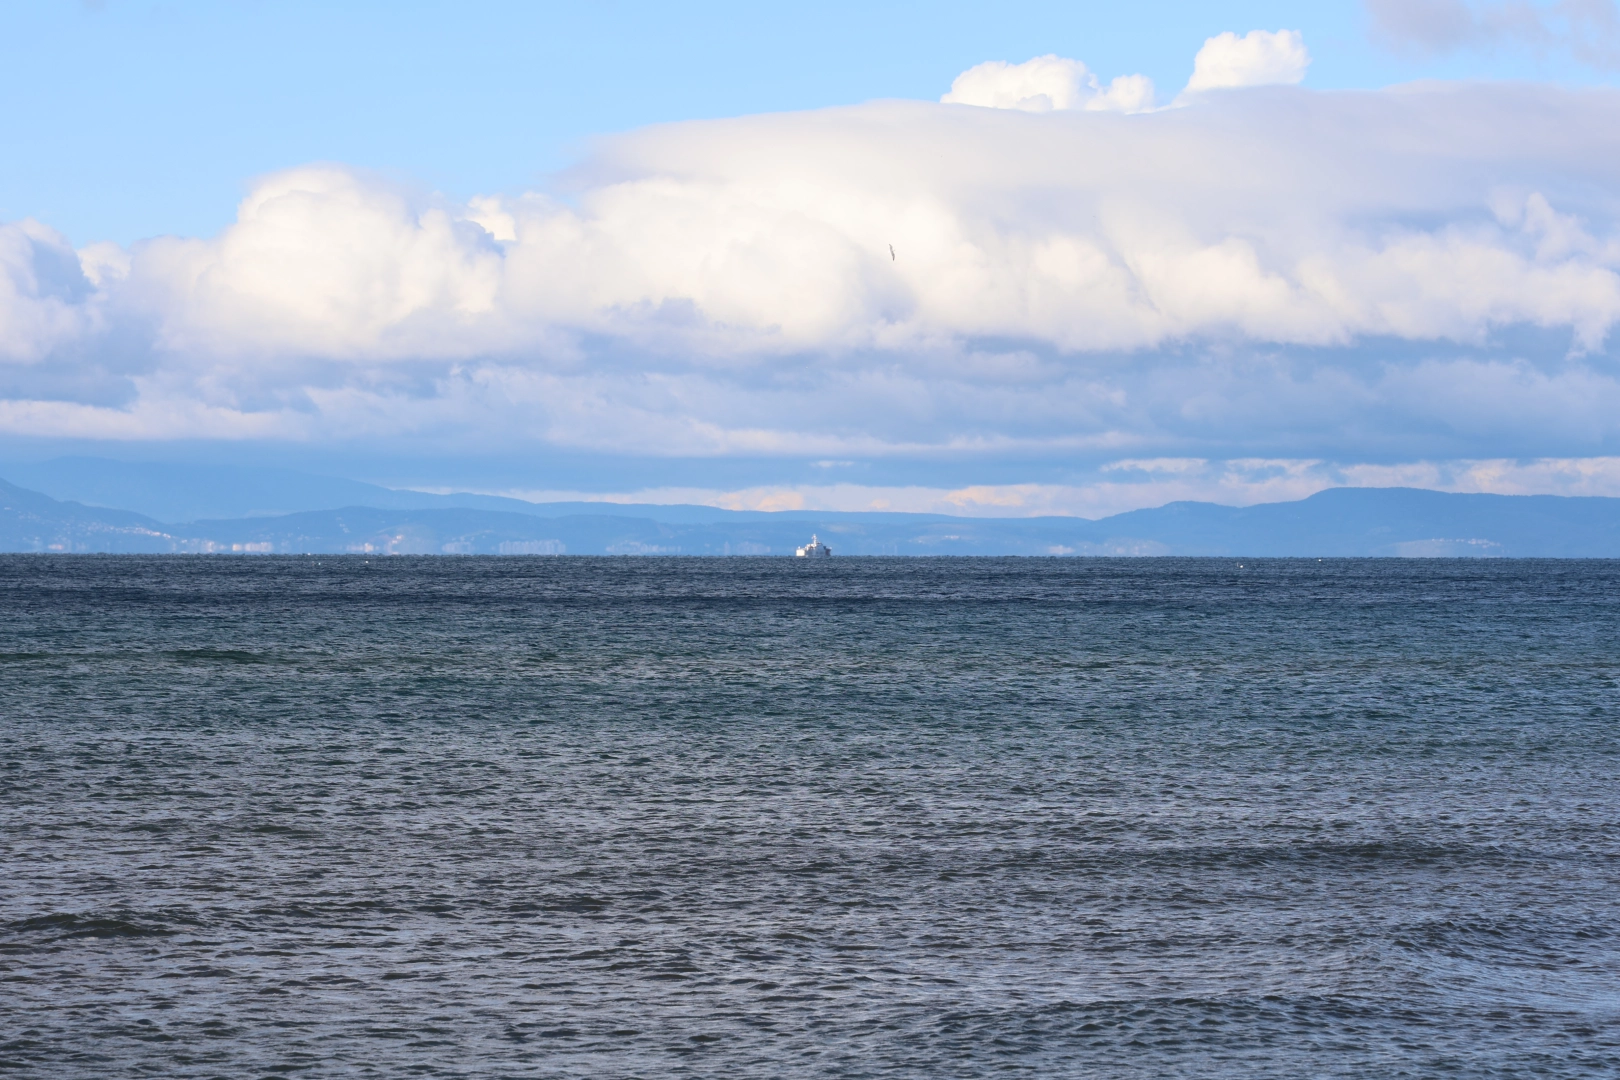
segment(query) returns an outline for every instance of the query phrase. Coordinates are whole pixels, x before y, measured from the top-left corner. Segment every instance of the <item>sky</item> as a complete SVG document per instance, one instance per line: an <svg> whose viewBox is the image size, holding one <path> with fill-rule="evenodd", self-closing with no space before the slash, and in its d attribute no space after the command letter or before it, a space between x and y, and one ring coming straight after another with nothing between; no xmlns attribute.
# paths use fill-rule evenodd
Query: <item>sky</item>
<svg viewBox="0 0 1620 1080"><path fill-rule="evenodd" d="M1187 497L1240 504L1294 497L1339 484L1620 496L1620 394L1612 330L1620 311L1620 14L1612 1L1346 0L1342 3L908 4L84 3L18 1L0 10L0 35L17 44L0 73L0 461L67 454L288 465L401 486L733 506L1095 516Z"/></svg>

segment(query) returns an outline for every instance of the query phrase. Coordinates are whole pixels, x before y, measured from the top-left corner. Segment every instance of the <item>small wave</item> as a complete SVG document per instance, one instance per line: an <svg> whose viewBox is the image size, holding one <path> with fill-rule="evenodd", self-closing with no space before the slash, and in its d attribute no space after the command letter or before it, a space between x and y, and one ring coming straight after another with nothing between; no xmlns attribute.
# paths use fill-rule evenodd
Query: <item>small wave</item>
<svg viewBox="0 0 1620 1080"><path fill-rule="evenodd" d="M182 662L201 662L247 664L263 664L268 662L265 658L257 654L241 650L203 648L199 649L168 650L163 655Z"/></svg>
<svg viewBox="0 0 1620 1080"><path fill-rule="evenodd" d="M166 926L119 916L107 916L67 913L51 913L9 923L6 927L7 934L18 935L44 934L53 940L80 938L135 938L168 936L176 931Z"/></svg>

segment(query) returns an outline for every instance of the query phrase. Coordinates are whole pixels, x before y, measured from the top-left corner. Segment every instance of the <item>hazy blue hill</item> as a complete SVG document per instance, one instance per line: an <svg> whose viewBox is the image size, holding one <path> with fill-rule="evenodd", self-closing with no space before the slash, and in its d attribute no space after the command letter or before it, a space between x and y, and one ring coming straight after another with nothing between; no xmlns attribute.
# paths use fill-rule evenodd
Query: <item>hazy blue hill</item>
<svg viewBox="0 0 1620 1080"><path fill-rule="evenodd" d="M644 518L677 523L702 523L734 519L785 520L824 517L813 512L728 511L707 506L571 502L535 503L513 498L469 493L438 494L390 488L363 482L288 469L227 465L132 462L83 456L0 465L0 475L26 488L61 500L136 512L167 523L275 516L311 511L363 507L399 510L468 509L511 512L548 517L576 515ZM871 514L871 520L952 520L936 515Z"/></svg>
<svg viewBox="0 0 1620 1080"><path fill-rule="evenodd" d="M886 513L732 512L710 508L517 503L525 511L476 506L401 507L354 505L271 516L215 518L174 525L132 511L84 506L0 481L0 549L10 551L457 554L788 555L814 532L839 555L1084 555L1620 557L1620 499L1448 494L1414 489L1335 489L1295 502L1236 508L1189 501L1093 521L1078 518L976 519ZM453 499L373 488L387 496Z"/></svg>
<svg viewBox="0 0 1620 1080"><path fill-rule="evenodd" d="M1301 501L1238 508L1186 501L1105 519L1112 531L1162 543L1180 555L1432 556L1620 557L1620 499L1444 493L1418 489L1343 489L1326 490Z"/></svg>
<svg viewBox="0 0 1620 1080"><path fill-rule="evenodd" d="M121 553L164 552L174 550L175 539L162 523L132 512L87 507L74 502L63 502L0 480L0 550L15 552L98 552Z"/></svg>
<svg viewBox="0 0 1620 1080"><path fill-rule="evenodd" d="M389 489L355 481L274 468L251 468L223 465L125 462L89 457L66 457L39 463L9 463L0 470L9 480L61 500L72 500L92 506L129 510L171 523L207 517L218 518L284 514L305 510L367 504L393 494Z"/></svg>

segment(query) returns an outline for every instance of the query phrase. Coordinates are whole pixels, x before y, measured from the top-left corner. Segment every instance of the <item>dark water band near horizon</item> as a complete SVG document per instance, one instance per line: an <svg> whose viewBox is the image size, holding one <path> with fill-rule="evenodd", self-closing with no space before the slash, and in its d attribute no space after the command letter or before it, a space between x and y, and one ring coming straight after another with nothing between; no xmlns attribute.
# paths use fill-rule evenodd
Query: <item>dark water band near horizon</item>
<svg viewBox="0 0 1620 1080"><path fill-rule="evenodd" d="M881 559L437 559L0 557L0 1074L36 1077L1572 1077L1620 1072L1620 563L1588 561Z"/></svg>

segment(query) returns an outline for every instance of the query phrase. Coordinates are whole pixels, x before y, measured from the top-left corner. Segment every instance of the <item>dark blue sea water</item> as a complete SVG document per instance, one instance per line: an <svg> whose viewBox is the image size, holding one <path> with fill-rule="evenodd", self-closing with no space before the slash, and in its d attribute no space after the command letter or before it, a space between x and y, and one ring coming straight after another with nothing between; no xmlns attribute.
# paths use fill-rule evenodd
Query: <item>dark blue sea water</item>
<svg viewBox="0 0 1620 1080"><path fill-rule="evenodd" d="M869 559L0 558L0 1072L21 1077L967 1077L1615 1076L1620 1057L1620 562Z"/></svg>

